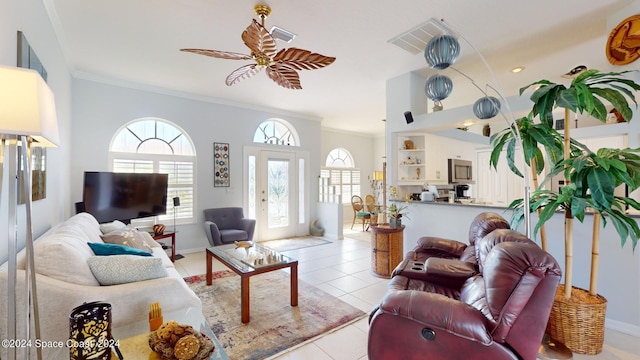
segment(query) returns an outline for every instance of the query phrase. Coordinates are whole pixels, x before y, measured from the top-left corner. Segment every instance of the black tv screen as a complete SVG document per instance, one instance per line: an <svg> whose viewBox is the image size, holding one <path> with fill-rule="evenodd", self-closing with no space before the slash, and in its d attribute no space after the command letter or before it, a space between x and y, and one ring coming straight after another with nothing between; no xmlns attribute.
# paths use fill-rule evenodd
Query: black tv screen
<svg viewBox="0 0 640 360"><path fill-rule="evenodd" d="M100 224L118 220L128 223L132 219L147 217L166 214L168 174L160 174L122 173L100 172L84 172L84 181L83 199L85 210L96 218Z"/></svg>

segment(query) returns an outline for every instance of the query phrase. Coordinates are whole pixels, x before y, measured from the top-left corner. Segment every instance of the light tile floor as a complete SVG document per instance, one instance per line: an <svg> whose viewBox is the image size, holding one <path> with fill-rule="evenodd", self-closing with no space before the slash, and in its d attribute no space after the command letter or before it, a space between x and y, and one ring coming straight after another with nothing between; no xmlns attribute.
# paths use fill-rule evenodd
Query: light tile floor
<svg viewBox="0 0 640 360"><path fill-rule="evenodd" d="M344 240L335 240L330 244L287 251L288 255L299 260L299 278L319 288L368 313L378 304L386 290L388 280L375 277L370 273L370 233L366 232L349 230L350 224L344 226ZM315 340L276 355L271 359L284 360L367 360L367 343L368 319L364 318L352 324L329 333ZM577 360L640 360L640 338L606 329L604 349L600 354L592 356L575 354L573 358ZM184 277L203 274L206 268L204 251L189 254L175 263L176 268ZM214 271L227 269L215 260L213 266Z"/></svg>

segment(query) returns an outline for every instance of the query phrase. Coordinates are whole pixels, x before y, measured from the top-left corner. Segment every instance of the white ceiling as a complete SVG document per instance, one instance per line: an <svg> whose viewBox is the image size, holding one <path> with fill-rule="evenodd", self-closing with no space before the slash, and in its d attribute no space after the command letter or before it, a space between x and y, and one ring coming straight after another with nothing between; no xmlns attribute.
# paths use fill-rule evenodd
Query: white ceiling
<svg viewBox="0 0 640 360"><path fill-rule="evenodd" d="M612 69L605 57L604 48L610 30L606 22L613 12L629 4L633 0L538 0L534 1L482 0L453 1L449 0L335 0L313 1L289 0L121 0L99 1L73 0L45 0L70 69L74 76L179 92L223 102L253 107L267 107L321 119L324 127L381 136L384 130L386 80L411 71L430 74L422 54L413 55L387 41L432 18L444 19L486 57L505 94L514 95L520 87L543 78L562 82L560 75L579 64L603 70ZM225 84L225 76L248 61L218 59L177 51L181 48L203 48L249 53L239 36L255 16L253 6L259 3L268 4L273 10L265 25L268 29L274 24L298 35L289 45L278 41L278 48L296 47L338 58L333 64L323 69L300 72L303 90L289 90L279 87L262 73L228 88ZM494 84L480 59L466 43L462 42L462 54L455 66L480 84ZM453 95L442 102L446 108L470 104L481 95L470 82L449 70L444 70L454 81ZM509 71L515 66L525 66L526 70L516 75Z"/></svg>

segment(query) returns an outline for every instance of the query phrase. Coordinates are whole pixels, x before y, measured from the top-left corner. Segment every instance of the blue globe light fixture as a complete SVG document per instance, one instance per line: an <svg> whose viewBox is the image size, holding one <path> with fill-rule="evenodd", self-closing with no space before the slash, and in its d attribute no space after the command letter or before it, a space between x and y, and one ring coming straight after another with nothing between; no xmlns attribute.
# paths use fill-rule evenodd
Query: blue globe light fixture
<svg viewBox="0 0 640 360"><path fill-rule="evenodd" d="M501 107L500 102L497 98L490 96L486 96L479 99L474 103L473 110L474 114L480 119L484 120L492 118L496 116L499 112Z"/></svg>
<svg viewBox="0 0 640 360"><path fill-rule="evenodd" d="M441 70L445 69L454 63L458 59L460 52L460 46L458 40L453 36L446 34L441 34L430 39L425 48L424 55L426 61L431 68Z"/></svg>
<svg viewBox="0 0 640 360"><path fill-rule="evenodd" d="M435 74L428 78L425 84L425 92L428 98L435 102L438 102L448 97L451 93L453 88L453 84L452 80L448 77L440 74Z"/></svg>

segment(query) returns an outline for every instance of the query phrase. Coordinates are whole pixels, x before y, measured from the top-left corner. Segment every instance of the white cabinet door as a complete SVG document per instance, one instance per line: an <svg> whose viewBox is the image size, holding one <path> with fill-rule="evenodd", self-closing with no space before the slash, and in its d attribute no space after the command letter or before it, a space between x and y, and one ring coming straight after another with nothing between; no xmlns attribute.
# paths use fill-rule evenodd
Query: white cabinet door
<svg viewBox="0 0 640 360"><path fill-rule="evenodd" d="M477 152L477 175L476 186L478 190L476 198L476 202L483 202L499 206L508 206L512 199L509 189L522 189L522 187L517 187L517 180L514 178L519 178L509 170L506 160L506 152L502 152L500 160L498 164L497 170L490 166L490 160L491 150Z"/></svg>
<svg viewBox="0 0 640 360"><path fill-rule="evenodd" d="M447 171L448 167L446 154L445 152L447 147L442 138L437 136L427 135L425 137L425 146L426 172L426 180L432 184L444 184L448 183L448 175Z"/></svg>
<svg viewBox="0 0 640 360"><path fill-rule="evenodd" d="M489 163L490 159L490 151L479 151L477 154L477 171L476 186L477 190L476 199L477 202L486 203L490 203L492 199L493 195L492 187L491 186L494 175L492 175L492 170Z"/></svg>

